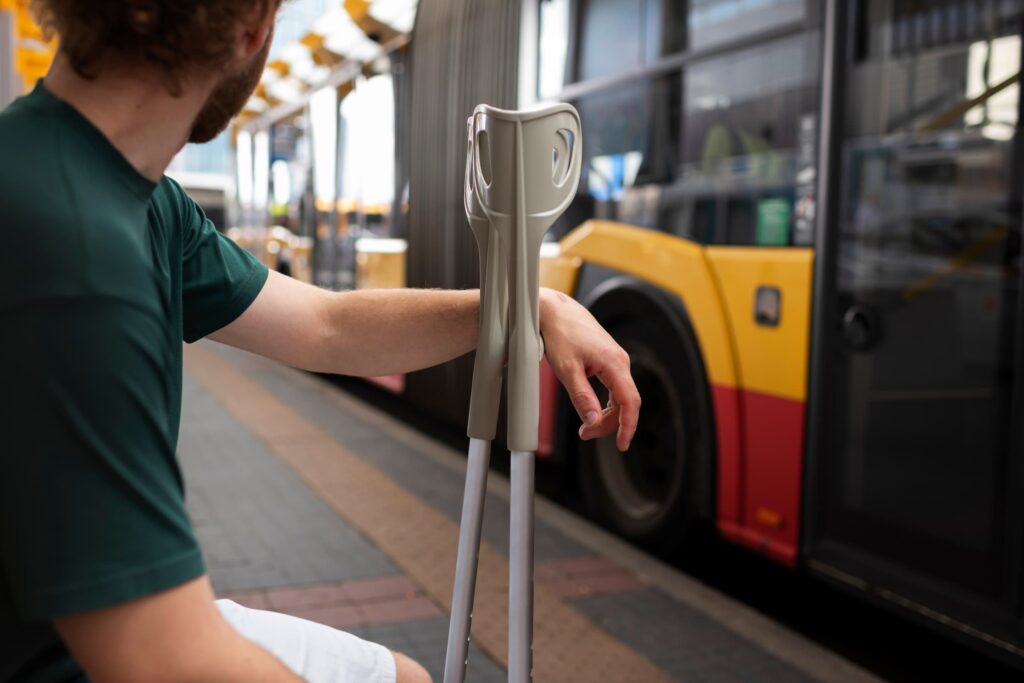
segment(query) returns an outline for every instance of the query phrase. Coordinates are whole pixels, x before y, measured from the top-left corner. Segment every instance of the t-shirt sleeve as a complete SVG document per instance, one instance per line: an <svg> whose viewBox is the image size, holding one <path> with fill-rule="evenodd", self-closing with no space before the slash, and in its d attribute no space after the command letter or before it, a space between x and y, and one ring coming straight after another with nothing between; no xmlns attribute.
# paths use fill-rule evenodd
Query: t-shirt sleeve
<svg viewBox="0 0 1024 683"><path fill-rule="evenodd" d="M183 339L191 343L212 333L230 323L243 313L259 294L268 276L268 269L251 254L220 233L198 205L178 188L180 205L183 218Z"/></svg>
<svg viewBox="0 0 1024 683"><path fill-rule="evenodd" d="M0 432L5 440L0 465L0 560L17 609L24 620L43 620L120 603L170 588L204 574L201 555L185 510L181 480L168 421L175 365L172 344L179 344L164 317L133 303L105 295L49 300L4 313L0 354L10 361L4 368L5 407L0 413Z"/></svg>

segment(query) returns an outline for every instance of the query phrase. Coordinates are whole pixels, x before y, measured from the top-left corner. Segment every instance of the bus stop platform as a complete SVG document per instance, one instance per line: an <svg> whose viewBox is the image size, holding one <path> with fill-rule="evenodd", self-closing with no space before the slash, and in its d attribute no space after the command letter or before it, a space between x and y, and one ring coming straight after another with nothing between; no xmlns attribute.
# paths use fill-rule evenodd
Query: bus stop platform
<svg viewBox="0 0 1024 683"><path fill-rule="evenodd" d="M355 633L417 658L439 682L442 676L466 457L318 378L209 341L186 347L183 410L179 455L185 479L187 503L216 593L248 606L293 614ZM878 680L856 666L612 536L539 496L536 505L534 678L540 683L588 683L871 681ZM501 474L490 473L467 680L476 683L505 681L507 623L508 483Z"/></svg>

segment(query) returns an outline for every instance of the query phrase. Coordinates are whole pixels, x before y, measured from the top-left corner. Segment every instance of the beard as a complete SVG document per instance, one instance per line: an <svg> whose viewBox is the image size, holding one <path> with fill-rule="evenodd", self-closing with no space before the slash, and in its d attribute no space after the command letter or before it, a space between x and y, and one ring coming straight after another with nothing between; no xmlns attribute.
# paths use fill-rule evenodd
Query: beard
<svg viewBox="0 0 1024 683"><path fill-rule="evenodd" d="M211 141L225 129L233 117L239 113L258 84L264 69L272 38L268 35L266 42L260 52L253 56L251 62L235 72L226 75L215 87L194 120L188 140L192 143L203 143Z"/></svg>

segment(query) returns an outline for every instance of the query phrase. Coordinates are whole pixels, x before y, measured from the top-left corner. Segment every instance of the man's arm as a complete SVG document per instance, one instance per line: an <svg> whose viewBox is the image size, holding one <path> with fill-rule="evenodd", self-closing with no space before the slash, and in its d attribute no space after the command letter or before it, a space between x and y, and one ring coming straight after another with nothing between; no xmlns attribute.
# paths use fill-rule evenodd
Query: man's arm
<svg viewBox="0 0 1024 683"><path fill-rule="evenodd" d="M409 372L438 364L467 353L475 347L478 325L479 295L477 291L397 289L385 290L363 290L340 293L329 292L271 271L265 285L252 305L235 321L209 336L214 340L253 352L305 370L359 376L372 376Z"/></svg>
<svg viewBox="0 0 1024 683"><path fill-rule="evenodd" d="M478 335L479 295L477 290L421 290L411 289L367 290L339 293L328 292L273 272L255 300L241 316L211 335L212 339L312 371L363 376L408 372L439 364L474 349ZM582 305L557 292L542 289L540 316L546 356L558 379L564 384L583 424L579 437L586 439L602 437L617 431L617 446L626 451L637 427L640 399L630 373L628 356ZM602 408L587 378L596 377L610 390L609 406Z"/></svg>
<svg viewBox="0 0 1024 683"><path fill-rule="evenodd" d="M302 681L269 653L241 636L222 618L214 603L214 598L208 579L204 576L169 590L114 606L54 620L55 628L74 657L94 683L237 683L292 683Z"/></svg>

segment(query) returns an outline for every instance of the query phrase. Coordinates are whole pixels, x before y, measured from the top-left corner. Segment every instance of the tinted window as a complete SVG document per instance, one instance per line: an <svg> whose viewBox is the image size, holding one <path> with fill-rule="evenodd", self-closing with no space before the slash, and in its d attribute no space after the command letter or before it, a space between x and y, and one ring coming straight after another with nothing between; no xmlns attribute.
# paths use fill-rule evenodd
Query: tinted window
<svg viewBox="0 0 1024 683"><path fill-rule="evenodd" d="M813 191L818 69L818 34L808 34L697 63L685 73L683 156L679 177L665 201L666 227L681 235L706 243L784 245L808 239ZM805 239L794 239L794 234L803 234Z"/></svg>
<svg viewBox="0 0 1024 683"><path fill-rule="evenodd" d="M661 55L662 33L662 0L581 0L579 4L580 10L580 31L579 58L577 80L586 80L626 72L652 62Z"/></svg>
<svg viewBox="0 0 1024 683"><path fill-rule="evenodd" d="M584 166L582 185L572 209L557 223L557 236L591 216L669 232L704 243L780 245L810 243L815 175L818 35L813 33L697 63L686 72L631 82L581 98L576 104L583 122Z"/></svg>
<svg viewBox="0 0 1024 683"><path fill-rule="evenodd" d="M643 62L641 48L641 34L643 3L635 0L588 0L582 3L581 39L579 61L579 81L604 76L639 67Z"/></svg>
<svg viewBox="0 0 1024 683"><path fill-rule="evenodd" d="M690 0L690 10L687 17L688 45L690 49L701 49L751 36L804 17L806 0Z"/></svg>
<svg viewBox="0 0 1024 683"><path fill-rule="evenodd" d="M580 189L573 204L555 226L555 234L560 235L588 218L595 217L625 222L643 227L662 228L664 219L660 214L661 191L674 180L679 154L680 110L680 75L673 74L655 79L636 81L582 98L574 103L580 113L583 127L583 170Z"/></svg>

